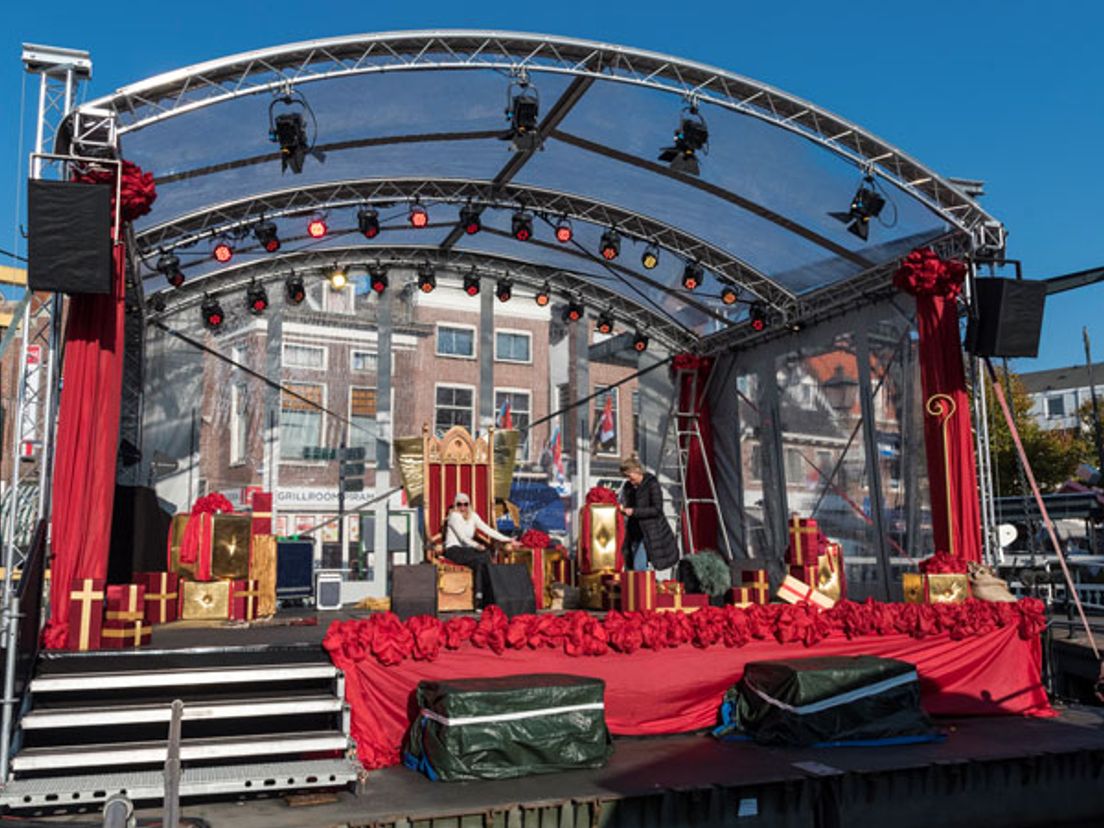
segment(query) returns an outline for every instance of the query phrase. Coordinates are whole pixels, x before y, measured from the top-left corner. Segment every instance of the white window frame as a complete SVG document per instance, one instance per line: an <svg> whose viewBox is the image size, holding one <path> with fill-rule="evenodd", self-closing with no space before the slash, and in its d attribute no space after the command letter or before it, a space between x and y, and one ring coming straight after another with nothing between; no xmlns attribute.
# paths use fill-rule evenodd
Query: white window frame
<svg viewBox="0 0 1104 828"><path fill-rule="evenodd" d="M472 393L471 414L471 428L468 430L474 432L478 425L477 420L477 389L475 385L453 382L434 383L433 420L433 433L437 432L437 420L436 415L438 407L437 400L437 393L439 388L452 388L457 389L468 390Z"/></svg>
<svg viewBox="0 0 1104 828"><path fill-rule="evenodd" d="M351 347L349 350L349 369L351 372L364 373L378 373L379 356L378 351L364 348L359 348ZM359 354L374 358L376 365L375 369L361 368L355 367L355 357ZM370 386L360 386L364 388Z"/></svg>
<svg viewBox="0 0 1104 828"><path fill-rule="evenodd" d="M441 358L464 360L474 360L478 359L479 341L478 330L477 326L462 323L438 322L435 326L434 343L435 355ZM472 335L472 355L449 354L440 352L440 333L442 328L471 331Z"/></svg>
<svg viewBox="0 0 1104 828"><path fill-rule="evenodd" d="M230 418L229 461L228 465L232 467L244 465L248 459L248 440L249 430L247 414L239 411L242 401L242 397L247 394L246 385L242 382L231 382ZM239 440L238 433L239 419L245 417L246 440Z"/></svg>
<svg viewBox="0 0 1104 828"><path fill-rule="evenodd" d="M493 345L494 349L494 361L509 364L520 364L529 365L533 364L533 339L532 332L527 330L503 328L495 328ZM498 344L498 336L500 333L515 336L520 336L525 337L528 341L528 359L522 360L502 357L499 353Z"/></svg>
<svg viewBox="0 0 1104 828"><path fill-rule="evenodd" d="M1049 395L1045 398L1046 414L1047 419L1061 419L1067 416L1065 400L1065 393ZM1055 401L1060 401L1062 408L1061 413L1051 413L1051 403Z"/></svg>
<svg viewBox="0 0 1104 828"><path fill-rule="evenodd" d="M306 386L313 386L322 388L321 400L320 404L323 410L317 412L321 418L320 423L320 440L324 444L327 431L327 415L324 409L328 408L328 396L329 388L326 382L309 382L287 381L285 385ZM282 391L279 411L280 415L277 421L277 428L281 434L279 463L284 464L313 467L322 467L328 465L329 461L324 460L318 461L301 458L283 458L282 421Z"/></svg>
<svg viewBox="0 0 1104 828"><path fill-rule="evenodd" d="M282 342L281 361L282 367L299 370L324 371L328 370L328 349L325 345L293 341L289 342ZM321 367L306 366L290 363L287 356L289 347L305 349L310 350L321 351L322 355L322 363Z"/></svg>
<svg viewBox="0 0 1104 828"><path fill-rule="evenodd" d="M534 417L533 410L533 393L531 389L525 388L494 386L495 418L497 422L497 414L498 410L497 397L499 393L507 393L517 395L524 395L528 398L527 415L529 419L529 425L533 422ZM530 432L528 425L524 443L525 450L519 459L528 461L532 450L532 442L529 438Z"/></svg>
<svg viewBox="0 0 1104 828"><path fill-rule="evenodd" d="M377 392L377 398L376 402L377 410L374 417L377 429L377 441L379 429L378 408L379 403L378 396L378 387L374 385L349 385L347 389L347 413L349 421L346 425L346 445L353 445L352 436L353 428L351 420L354 415L352 411L352 399L354 390L373 390ZM365 446L366 452L365 462L366 466L375 467L376 465L375 446Z"/></svg>

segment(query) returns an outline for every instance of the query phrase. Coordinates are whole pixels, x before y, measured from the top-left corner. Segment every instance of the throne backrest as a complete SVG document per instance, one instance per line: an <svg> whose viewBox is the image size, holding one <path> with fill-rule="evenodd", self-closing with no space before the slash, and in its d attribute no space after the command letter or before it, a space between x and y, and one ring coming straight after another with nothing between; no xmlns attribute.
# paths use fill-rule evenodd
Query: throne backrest
<svg viewBox="0 0 1104 828"><path fill-rule="evenodd" d="M435 437L427 424L423 426L424 497L423 502L424 536L431 544L440 541L448 514L457 494L461 492L468 494L476 514L493 527L494 483L493 430L476 439L462 426L453 426L440 438Z"/></svg>

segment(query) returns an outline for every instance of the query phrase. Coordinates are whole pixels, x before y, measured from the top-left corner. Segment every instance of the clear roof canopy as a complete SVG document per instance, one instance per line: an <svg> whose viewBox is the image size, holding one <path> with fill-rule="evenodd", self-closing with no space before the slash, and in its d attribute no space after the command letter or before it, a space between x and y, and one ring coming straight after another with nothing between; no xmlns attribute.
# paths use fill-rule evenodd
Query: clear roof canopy
<svg viewBox="0 0 1104 828"><path fill-rule="evenodd" d="M89 105L117 112L122 153L158 178L158 200L135 229L148 294L166 287L153 267L159 250L173 250L181 257L189 290L209 289L231 276L275 276L292 264L320 266L325 261L393 262L461 255L505 271L526 266L561 290L596 290L603 298L622 300L643 323L662 322L686 345L741 325L753 300L787 320L802 319L888 283L892 264L913 246L950 240L965 248L997 223L959 190L886 143L811 104L719 69L609 45L531 35L481 32L417 32L351 37L285 46L229 58L151 78ZM282 172L276 145L269 140L270 115L294 109L272 101L291 92L309 103L308 132L325 161L308 156L301 173ZM677 172L658 159L689 107L697 108L708 128L708 145L697 152L699 175ZM518 151L504 135L509 97L525 82L540 96L539 149ZM865 174L886 202L862 240L831 212L847 212ZM378 209L383 231L371 241L357 232L356 211L364 204ZM264 217L275 222L282 245L276 254L265 253L251 232ZM468 236L457 230L458 209L469 202L483 210L483 232ZM534 240L518 242L510 233L511 216L520 209L535 215ZM622 235L621 255L611 262L599 256L599 238L612 226ZM681 284L688 261L706 269L704 283L691 293ZM216 263L210 252L219 238L230 238L236 251L232 263ZM415 199L429 212L429 227L411 230L406 214ZM307 220L324 214L330 232L321 241L307 236ZM574 240L557 243L552 226L564 216L573 222ZM653 242L660 249L659 266L645 270L640 255Z"/></svg>

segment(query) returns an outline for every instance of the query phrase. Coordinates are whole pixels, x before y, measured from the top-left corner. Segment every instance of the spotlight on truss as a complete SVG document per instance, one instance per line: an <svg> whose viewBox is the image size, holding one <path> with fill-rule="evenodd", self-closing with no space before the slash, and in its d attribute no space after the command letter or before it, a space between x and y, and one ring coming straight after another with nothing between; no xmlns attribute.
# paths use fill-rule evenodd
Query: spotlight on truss
<svg viewBox="0 0 1104 828"><path fill-rule="evenodd" d="M317 122L309 105L302 93L295 91L274 98L269 107L269 139L280 146L281 170L285 173L289 168L295 175L302 172L305 159L309 155L314 157L320 162L324 162L325 154L315 148L318 133ZM277 107L283 108L277 113ZM311 126L308 130L308 119Z"/></svg>
<svg viewBox="0 0 1104 828"><path fill-rule="evenodd" d="M569 219L564 217L558 220L555 229L555 237L557 241L563 244L571 243L573 236L573 228Z"/></svg>
<svg viewBox="0 0 1104 828"><path fill-rule="evenodd" d="M534 297L536 304L541 307L544 307L549 305L551 301L551 294L550 285L546 282L536 293Z"/></svg>
<svg viewBox="0 0 1104 828"><path fill-rule="evenodd" d="M708 154L709 131L705 121L695 105L683 110L678 128L674 134L674 145L662 148L657 159L668 163L670 168L674 171L696 176L701 173L697 152Z"/></svg>
<svg viewBox="0 0 1104 828"><path fill-rule="evenodd" d="M641 353L647 350L649 342L649 337L638 330L633 337L632 347L636 352Z"/></svg>
<svg viewBox="0 0 1104 828"><path fill-rule="evenodd" d="M768 323L767 310L764 304L760 302L755 302L750 305L749 312L749 318L752 329L757 332L763 332L767 327Z"/></svg>
<svg viewBox="0 0 1104 828"><path fill-rule="evenodd" d="M829 212L828 215L845 224L848 231L865 242L869 235L869 223L872 218L878 218L886 203L885 197L877 191L877 185L873 176L865 175L851 202L848 212Z"/></svg>
<svg viewBox="0 0 1104 828"><path fill-rule="evenodd" d="M246 308L252 315L262 315L269 305L268 294L262 284L251 282L246 291Z"/></svg>
<svg viewBox="0 0 1104 828"><path fill-rule="evenodd" d="M463 288L466 294L473 297L480 293L481 285L480 277L476 273L472 272L467 274L463 278Z"/></svg>
<svg viewBox="0 0 1104 828"><path fill-rule="evenodd" d="M602 233L600 240L600 252L602 257L607 261L611 261L617 258L620 252L620 237L615 229L611 228Z"/></svg>
<svg viewBox="0 0 1104 828"><path fill-rule="evenodd" d="M470 203L461 207L459 214L459 225L466 235L474 235L480 232L482 228L481 215L480 210Z"/></svg>
<svg viewBox="0 0 1104 828"><path fill-rule="evenodd" d="M436 274L431 264L427 263L419 267L417 281L419 290L423 293L431 293L436 287Z"/></svg>
<svg viewBox="0 0 1104 828"><path fill-rule="evenodd" d="M233 248L227 240L220 240L214 247L212 251L213 258L221 264L227 263L233 258L234 252Z"/></svg>
<svg viewBox="0 0 1104 828"><path fill-rule="evenodd" d="M685 266L682 278L682 285L686 290L691 291L695 290L701 285L704 278L704 271L702 267L696 263L692 262L688 262Z"/></svg>
<svg viewBox="0 0 1104 828"><path fill-rule="evenodd" d="M168 252L160 255L156 264L156 269L166 280L172 287L177 288L183 285L185 281L185 277L180 266L180 260L173 252Z"/></svg>
<svg viewBox="0 0 1104 828"><path fill-rule="evenodd" d="M561 315L564 322L577 322L584 317L584 307L578 299L572 299L564 307Z"/></svg>
<svg viewBox="0 0 1104 828"><path fill-rule="evenodd" d="M216 298L207 295L202 302L201 307L201 314L204 324L208 329L213 331L219 329L223 323L225 317L220 304Z"/></svg>
<svg viewBox="0 0 1104 828"><path fill-rule="evenodd" d="M363 207L358 210L357 216L358 230L366 239L372 239L379 235L380 231L380 225L378 213L375 209L367 207Z"/></svg>
<svg viewBox="0 0 1104 828"><path fill-rule="evenodd" d="M497 280L495 294L500 302L505 303L509 301L512 297L512 292L513 284L511 280L507 278Z"/></svg>
<svg viewBox="0 0 1104 828"><path fill-rule="evenodd" d="M335 264L333 269L328 276L328 280L331 288L335 291L340 291L344 289L348 283L348 276L344 267Z"/></svg>
<svg viewBox="0 0 1104 828"><path fill-rule="evenodd" d="M535 87L530 86L527 76L522 75L519 79L512 83L507 91L507 105L505 111L506 118L509 123L508 129L499 137L503 140L511 141L514 151L529 151L539 148L540 136L537 130L540 110L539 95Z"/></svg>
<svg viewBox="0 0 1104 828"><path fill-rule="evenodd" d="M281 244L275 223L267 220L263 220L256 225L254 229L254 237L267 253L274 253L280 250Z"/></svg>
<svg viewBox="0 0 1104 828"><path fill-rule="evenodd" d="M292 273L285 281L285 293L287 303L291 305L299 305L305 300L305 287L302 277Z"/></svg>
<svg viewBox="0 0 1104 828"><path fill-rule="evenodd" d="M615 325L612 313L608 310L603 310L598 316L596 320L596 328L597 332L602 334L607 335L612 333Z"/></svg>
<svg viewBox="0 0 1104 828"><path fill-rule="evenodd" d="M307 232L308 236L314 239L320 239L325 237L328 231L327 223L323 217L317 216L309 220L307 226Z"/></svg>
<svg viewBox="0 0 1104 828"><path fill-rule="evenodd" d="M372 291L381 296L387 289L389 285L389 280L387 272L382 266L377 266L369 270L370 284Z"/></svg>
<svg viewBox="0 0 1104 828"><path fill-rule="evenodd" d="M424 207L415 202L410 208L408 215L408 221L411 227L417 229L421 229L427 227L429 222L429 218L428 213Z"/></svg>
<svg viewBox="0 0 1104 828"><path fill-rule="evenodd" d="M641 257L641 265L647 270L653 270L659 265L659 248L654 242L648 244L644 252Z"/></svg>
<svg viewBox="0 0 1104 828"><path fill-rule="evenodd" d="M727 287L722 290L721 296L721 300L724 305L729 306L735 304L738 300L738 292L730 287Z"/></svg>
<svg viewBox="0 0 1104 828"><path fill-rule="evenodd" d="M513 213L511 224L511 231L513 236L519 241L528 241L532 238L533 230L533 220L532 215L523 211Z"/></svg>

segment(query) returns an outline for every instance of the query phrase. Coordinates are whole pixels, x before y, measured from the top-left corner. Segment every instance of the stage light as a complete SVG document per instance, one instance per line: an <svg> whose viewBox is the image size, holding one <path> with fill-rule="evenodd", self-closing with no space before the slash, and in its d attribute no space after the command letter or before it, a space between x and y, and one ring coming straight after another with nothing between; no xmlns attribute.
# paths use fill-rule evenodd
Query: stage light
<svg viewBox="0 0 1104 828"><path fill-rule="evenodd" d="M369 271L371 289L377 294L381 295L385 292L389 285L389 280L388 275L385 269L377 266Z"/></svg>
<svg viewBox="0 0 1104 828"><path fill-rule="evenodd" d="M543 308L551 303L551 293L549 284L545 283L535 294L534 299L537 305Z"/></svg>
<svg viewBox="0 0 1104 828"><path fill-rule="evenodd" d="M724 305L734 305L738 300L738 292L729 287L723 289L721 296L721 300Z"/></svg>
<svg viewBox="0 0 1104 828"><path fill-rule="evenodd" d="M358 210L357 219L359 232L368 239L372 239L379 235L380 231L380 225L378 213L374 208L363 207Z"/></svg>
<svg viewBox="0 0 1104 828"><path fill-rule="evenodd" d="M571 299L563 309L562 314L563 321L568 322L577 322L583 318L585 310L582 304L576 299Z"/></svg>
<svg viewBox="0 0 1104 828"><path fill-rule="evenodd" d="M647 270L653 270L659 265L659 249L656 244L650 243L646 248L641 258L641 265Z"/></svg>
<svg viewBox="0 0 1104 828"><path fill-rule="evenodd" d="M691 291L695 290L701 285L704 278L704 272L699 264L688 262L685 266L682 278L682 285L686 290Z"/></svg>
<svg viewBox="0 0 1104 828"><path fill-rule="evenodd" d="M168 253L162 253L158 259L156 266L157 271L164 276L167 282L174 288L179 288L185 281L185 277L180 267L179 257L169 251Z"/></svg>
<svg viewBox="0 0 1104 828"><path fill-rule="evenodd" d="M147 309L153 313L162 313L166 310L167 304L163 295L159 293L150 298L147 304Z"/></svg>
<svg viewBox="0 0 1104 828"><path fill-rule="evenodd" d="M299 305L305 300L305 287L302 277L292 274L285 281L285 293L287 303L291 305Z"/></svg>
<svg viewBox="0 0 1104 828"><path fill-rule="evenodd" d="M418 269L418 289L423 293L427 294L433 291L436 287L436 277L432 266L427 263Z"/></svg>
<svg viewBox="0 0 1104 828"><path fill-rule="evenodd" d="M338 291L344 289L348 282L348 277L344 268L340 266L335 265L333 270L329 273L328 279L331 289Z"/></svg>
<svg viewBox="0 0 1104 828"><path fill-rule="evenodd" d="M511 224L511 232L516 239L523 242L531 239L533 231L533 220L530 214L523 212L515 212L512 217Z"/></svg>
<svg viewBox="0 0 1104 828"><path fill-rule="evenodd" d="M248 311L254 315L262 315L269 305L268 294L263 286L255 282L251 282L246 292L246 306Z"/></svg>
<svg viewBox="0 0 1104 828"><path fill-rule="evenodd" d="M614 329L614 318L609 310L604 310L598 316L596 322L596 329L599 333L608 335L612 333Z"/></svg>
<svg viewBox="0 0 1104 828"><path fill-rule="evenodd" d="M605 260L611 261L617 258L620 252L620 237L616 230L610 228L602 234L600 241L600 253Z"/></svg>
<svg viewBox="0 0 1104 828"><path fill-rule="evenodd" d="M410 207L408 215L408 221L411 227L418 229L425 228L429 222L429 217L426 209L419 204L415 204Z"/></svg>
<svg viewBox="0 0 1104 828"><path fill-rule="evenodd" d="M224 320L224 314L220 304L214 297L206 296L201 305L201 315L205 326L210 330L217 330L222 324Z"/></svg>
<svg viewBox="0 0 1104 828"><path fill-rule="evenodd" d="M481 287L480 277L476 273L472 272L467 274L463 278L463 288L466 294L473 297L479 294Z"/></svg>
<svg viewBox="0 0 1104 828"><path fill-rule="evenodd" d="M868 240L870 219L878 217L886 204L886 200L876 189L875 179L868 174L863 179L851 202L848 212L829 212L828 215L847 225L846 229L851 233L864 241Z"/></svg>
<svg viewBox="0 0 1104 828"><path fill-rule="evenodd" d="M555 237L557 241L563 244L571 243L573 236L573 228L571 222L566 218L562 218L556 223L555 233Z"/></svg>
<svg viewBox="0 0 1104 828"><path fill-rule="evenodd" d="M482 228L481 217L480 211L471 204L467 204L461 207L459 217L459 223L466 235L473 235L479 233Z"/></svg>
<svg viewBox="0 0 1104 828"><path fill-rule="evenodd" d="M327 232L327 225L324 219L320 217L315 217L308 222L307 229L307 233L311 238L316 239L324 238Z"/></svg>
<svg viewBox="0 0 1104 828"><path fill-rule="evenodd" d="M305 120L300 112L291 112L276 116L272 122L270 130L270 139L280 144L281 166L283 172L290 168L294 174L298 174L302 172L305 157L310 150L310 144L307 132Z"/></svg>
<svg viewBox="0 0 1104 828"><path fill-rule="evenodd" d="M273 253L279 251L281 244L276 225L270 221L262 221L255 226L254 231L254 236L259 244L263 247L266 252Z"/></svg>
<svg viewBox="0 0 1104 828"><path fill-rule="evenodd" d="M228 263L232 258L234 254L233 248L227 241L223 240L218 242L213 249L212 254L215 260L220 263Z"/></svg>
<svg viewBox="0 0 1104 828"><path fill-rule="evenodd" d="M678 129L674 134L674 145L660 150L659 160L667 162L673 171L699 176L700 170L697 152L704 149L708 153L709 132L704 119L694 106L684 110Z"/></svg>
<svg viewBox="0 0 1104 828"><path fill-rule="evenodd" d="M504 278L498 280L496 284L496 295L499 301L503 303L508 302L512 297L512 290L513 284L511 280Z"/></svg>
<svg viewBox="0 0 1104 828"><path fill-rule="evenodd" d="M539 117L539 96L535 88L530 87L527 80L523 78L516 84L511 86L511 90L518 90L510 94L505 115L511 126L501 138L512 142L514 149L519 151L536 149L539 141L539 135L537 128Z"/></svg>
<svg viewBox="0 0 1104 828"><path fill-rule="evenodd" d="M749 318L752 329L757 332L765 331L767 324L767 312L765 306L760 302L755 302L750 305L749 312Z"/></svg>
<svg viewBox="0 0 1104 828"><path fill-rule="evenodd" d="M641 332L637 331L634 336L632 346L636 352L641 353L647 350L649 342L649 337Z"/></svg>

